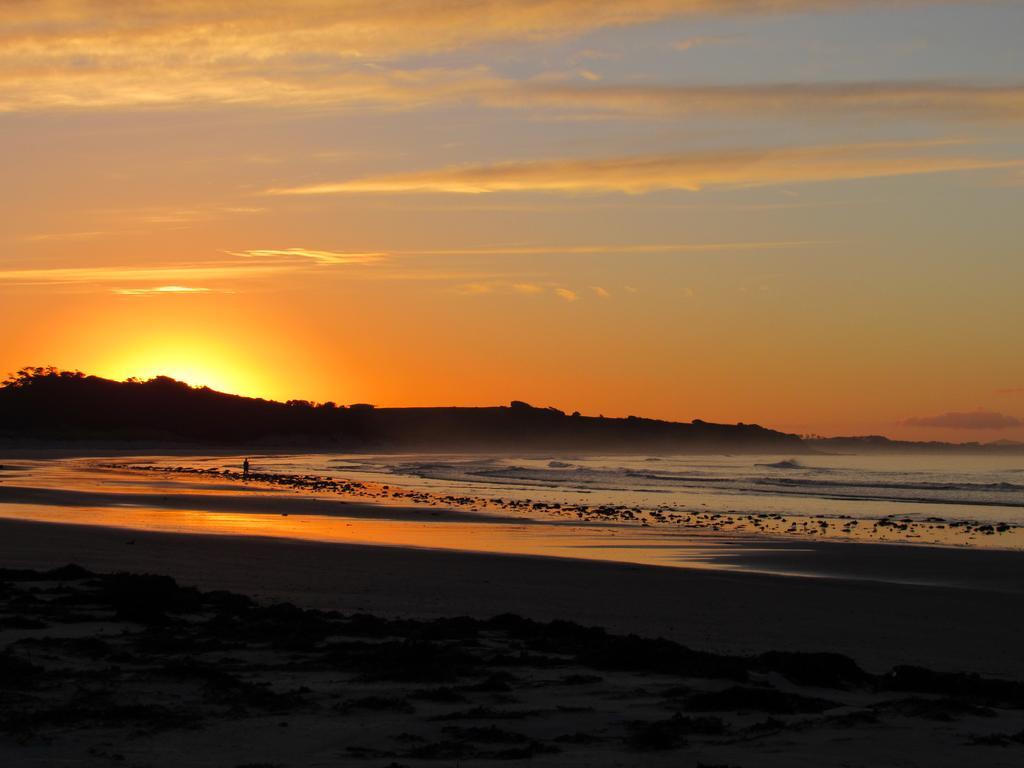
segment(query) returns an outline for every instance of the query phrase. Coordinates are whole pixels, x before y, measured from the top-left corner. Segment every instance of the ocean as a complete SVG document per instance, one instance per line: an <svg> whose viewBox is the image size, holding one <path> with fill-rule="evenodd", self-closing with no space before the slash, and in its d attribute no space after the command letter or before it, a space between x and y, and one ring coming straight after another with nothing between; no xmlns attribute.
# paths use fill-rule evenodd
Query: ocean
<svg viewBox="0 0 1024 768"><path fill-rule="evenodd" d="M311 454L259 458L255 463L260 471L317 475L382 483L434 493L457 494L493 499L529 499L550 504L624 505L645 510L671 509L736 515L772 513L793 517L879 519L889 517L917 521L935 518L952 521L1024 525L1024 456L920 455L820 455L789 458L774 456L602 456L354 455ZM229 466L223 459L209 459L210 464Z"/></svg>

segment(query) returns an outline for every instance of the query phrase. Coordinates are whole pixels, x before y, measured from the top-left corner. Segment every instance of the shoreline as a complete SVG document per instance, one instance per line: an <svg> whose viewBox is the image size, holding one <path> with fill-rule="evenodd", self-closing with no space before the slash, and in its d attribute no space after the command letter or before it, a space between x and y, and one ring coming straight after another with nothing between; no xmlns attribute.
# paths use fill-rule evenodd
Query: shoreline
<svg viewBox="0 0 1024 768"><path fill-rule="evenodd" d="M122 531L296 541L344 546L374 546L479 555L532 557L601 563L757 574L772 576L846 580L1024 594L1024 553L1019 550L961 546L897 540L870 541L822 537L798 538L748 531L662 530L645 537L650 528L611 523L607 526L577 526L571 519L542 520L440 506L418 506L328 497L302 492L246 486L234 481L221 486L194 484L164 488L152 484L143 492L0 485L0 520L106 528Z"/></svg>
<svg viewBox="0 0 1024 768"><path fill-rule="evenodd" d="M936 515L914 519L908 509L871 517L837 513L804 514L748 509L701 509L691 505L638 506L634 503L558 499L545 502L519 496L512 489L522 481L509 482L509 497L486 495L467 488L447 493L431 489L408 490L401 487L409 478L384 483L378 478L360 480L276 471L255 473L249 481L257 486L332 493L383 504L405 503L496 514L540 512L545 518L600 523L640 523L667 530L721 532L730 534L751 533L784 541L794 539L809 540L891 542L937 546L961 546L1010 551L1024 551L1024 524L1002 520L983 520ZM212 477L225 482L243 483L243 473L225 468L128 463L96 466L101 470L114 470L146 476L191 478ZM947 507L1017 509L1017 504L960 501ZM845 503L874 503L877 499L844 495L840 497L819 497ZM900 506L936 506L937 501L906 497L899 500ZM792 499L810 498L809 494L793 494ZM595 489L615 492L621 489Z"/></svg>
<svg viewBox="0 0 1024 768"><path fill-rule="evenodd" d="M839 535L786 535L761 527L734 528L648 523L640 520L565 515L572 508L535 510L514 500L489 507L484 499L407 490L394 486L305 475L258 475L244 483L240 474L189 468L145 468L71 461L40 462L22 458L22 463L7 464L0 476L0 519L106 527L124 530L190 535L247 536L359 546L379 546L484 555L539 557L582 561L953 588L980 589L1008 594L1024 594L1024 550L899 538L866 539Z"/></svg>

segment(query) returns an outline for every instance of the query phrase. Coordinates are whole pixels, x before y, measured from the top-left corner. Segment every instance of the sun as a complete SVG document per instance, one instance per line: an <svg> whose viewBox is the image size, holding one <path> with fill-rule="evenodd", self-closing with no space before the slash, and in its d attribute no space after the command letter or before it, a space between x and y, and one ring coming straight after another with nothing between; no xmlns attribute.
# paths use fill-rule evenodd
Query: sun
<svg viewBox="0 0 1024 768"><path fill-rule="evenodd" d="M240 391L246 387L240 382L238 377L230 372L217 370L199 365L190 365L178 363L155 363L151 365L142 366L142 371L137 366L133 368L135 377L143 380L152 378L156 376L167 376L176 380L184 382L194 387L206 386L212 389L233 394L244 394Z"/></svg>
<svg viewBox="0 0 1024 768"><path fill-rule="evenodd" d="M196 387L204 386L226 393L260 397L269 396L265 378L256 373L237 353L207 342L190 340L178 342L154 344L150 347L133 351L105 366L102 375L121 380L133 377L145 380L158 376L167 376Z"/></svg>

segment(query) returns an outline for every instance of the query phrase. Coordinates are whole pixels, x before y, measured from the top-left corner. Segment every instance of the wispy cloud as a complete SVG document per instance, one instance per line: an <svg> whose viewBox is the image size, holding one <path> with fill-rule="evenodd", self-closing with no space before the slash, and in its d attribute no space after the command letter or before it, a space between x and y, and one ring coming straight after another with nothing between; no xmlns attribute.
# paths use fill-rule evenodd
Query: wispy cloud
<svg viewBox="0 0 1024 768"><path fill-rule="evenodd" d="M131 4L92 0L0 3L0 111L244 104L350 106L372 104L405 108L469 98L510 104L530 97L528 92L480 67L457 69L404 67L396 64L409 57L509 40L524 42L579 36L596 29L640 24L676 16L695 15L730 16L945 4L954 0L637 0L627 3L604 0L543 0L509 3L482 0L448 3L425 0L385 3L374 0L291 0L286 4L255 3L241 0L207 3L196 0L157 0L146 3L144 13ZM607 109L615 102L649 103L687 99L685 92L626 96L626 90L569 97L603 101ZM680 43L683 48L708 44L718 38L694 37ZM539 89L532 98L555 100L559 95Z"/></svg>
<svg viewBox="0 0 1024 768"><path fill-rule="evenodd" d="M738 38L731 36L710 36L698 35L696 36L691 36L675 42L673 48L679 51L688 51L694 49L711 45L717 45L735 42Z"/></svg>
<svg viewBox="0 0 1024 768"><path fill-rule="evenodd" d="M816 116L839 119L859 114L875 116L943 119L963 121L1024 119L1024 84L925 81L820 83L806 82L764 84L685 86L664 85L552 83L539 81L516 84L494 82L478 91L477 99L491 106L533 108L546 107L564 112L575 110L636 118L669 117L709 114L755 114L759 117Z"/></svg>
<svg viewBox="0 0 1024 768"><path fill-rule="evenodd" d="M544 292L546 290L543 286L531 283L514 283L511 287L515 292L527 295L536 295Z"/></svg>
<svg viewBox="0 0 1024 768"><path fill-rule="evenodd" d="M303 186L267 190L272 195L362 194L419 192L461 194L528 191L569 193L598 192L646 193L661 190L697 191L709 187L749 187L986 169L1020 167L1024 160L998 160L977 156L951 154L943 142L917 142L774 148L759 150L713 151L588 159L559 159L452 167L402 174L375 176Z"/></svg>
<svg viewBox="0 0 1024 768"><path fill-rule="evenodd" d="M497 40L536 40L579 35L598 28L636 24L674 16L800 13L852 8L947 4L953 0L633 0L627 4L610 0L539 0L532 2L498 3L493 0L466 0L456 3L440 3L435 0L406 0L399 4L382 4L373 0L291 0L286 4L229 0L213 3L190 0L150 0L141 14L133 4L114 4L106 0L45 0L29 3L4 3L0 15L3 43L22 52L79 55L89 51L121 56L157 51L156 42L179 54L187 52L204 61L246 58L267 61L294 51L328 53L367 58L445 50Z"/></svg>
<svg viewBox="0 0 1024 768"><path fill-rule="evenodd" d="M903 426L927 428L940 428L970 430L1001 430L1015 427L1024 426L1024 420L1010 415L980 409L975 411L965 412L949 412L934 416L908 418L903 422Z"/></svg>
<svg viewBox="0 0 1024 768"><path fill-rule="evenodd" d="M261 265L232 262L217 262L202 264L157 265L144 267L120 265L81 267L60 267L27 269L19 268L0 268L0 284L27 285L80 285L84 284L111 285L133 282L144 282L159 285L179 285L195 282L261 277L279 274L290 269L286 264L265 264Z"/></svg>
<svg viewBox="0 0 1024 768"><path fill-rule="evenodd" d="M114 294L126 296L164 296L187 295L202 294L214 292L214 289L203 287L196 287L172 285L144 288L125 288L113 289Z"/></svg>
<svg viewBox="0 0 1024 768"><path fill-rule="evenodd" d="M231 217L252 215L265 212L266 208L254 206L236 206L212 205L205 208L191 208L167 206L146 206L140 207L88 210L87 215L96 220L99 225L96 229L72 231L32 233L21 237L22 242L32 243L89 241L99 239L132 236L170 229L185 229L194 224Z"/></svg>
<svg viewBox="0 0 1024 768"><path fill-rule="evenodd" d="M48 242L81 241L90 240L108 236L112 232L101 230L91 230L89 231L77 231L57 233L42 233L29 235L22 238L25 242Z"/></svg>
<svg viewBox="0 0 1024 768"><path fill-rule="evenodd" d="M566 302L573 303L581 300L585 294L577 290L553 283L511 283L500 281L463 283L456 286L454 290L458 293L469 296L478 296L494 294L519 295L523 296L556 298ZM609 300L612 298L612 292L600 286L591 286L589 290L596 298Z"/></svg>
<svg viewBox="0 0 1024 768"><path fill-rule="evenodd" d="M457 285L454 289L456 293L472 296L490 294L495 292L495 286L487 283L469 283Z"/></svg>
<svg viewBox="0 0 1024 768"><path fill-rule="evenodd" d="M729 252L755 250L782 250L826 244L821 241L802 240L798 241L753 241L674 243L631 243L578 245L564 244L502 245L470 248L397 250L385 252L391 256L468 256L537 255L630 255L686 253L695 252Z"/></svg>
<svg viewBox="0 0 1024 768"><path fill-rule="evenodd" d="M1005 83L923 81L717 85L649 85L605 83L600 75L586 68L575 68L572 80L549 77L519 80L498 76L486 66L455 68L431 67L410 68L388 63L371 67L345 63L327 75L276 75L263 69L249 76L237 72L198 74L167 67L167 72L149 73L119 66L96 73L77 71L64 73L51 69L6 83L0 66L0 112L42 109L95 109L129 107L173 107L208 104L227 105L259 105L340 110L362 109L411 110L463 103L501 110L531 110L538 114L604 116L626 119L677 118L681 116L752 114L780 119L811 116L839 120L858 115L891 118L927 118L961 122L1024 119L1024 83Z"/></svg>
<svg viewBox="0 0 1024 768"><path fill-rule="evenodd" d="M236 286L239 281L334 268L344 269L349 277L372 280L453 282L460 283L467 280L504 279L511 290L525 295L548 292L550 286L514 279L515 270L510 273L451 271L439 270L431 263L417 263L435 257L453 256L562 255L716 253L787 250L818 245L815 241L732 242L590 245L549 244L441 249L351 251L299 248L252 249L224 252L230 259L197 263L138 265L98 265L86 267L57 266L32 268L0 266L0 285L43 286L95 286L122 295L150 295L227 290L223 287L191 289L187 285L212 281ZM350 271L347 266L365 265L374 269ZM383 269L394 262L399 268ZM136 283L151 284L147 286L125 285Z"/></svg>
<svg viewBox="0 0 1024 768"><path fill-rule="evenodd" d="M216 281L235 285L238 281L275 276L323 267L368 264L380 260L386 254L330 251L300 248L258 249L226 253L234 258L198 263L166 264L140 266L128 265L99 265L87 267L0 268L0 284L31 286L99 286L119 295L134 296L169 295L215 291L228 292L226 288L188 287L190 283ZM157 287L128 285L133 283L148 283Z"/></svg>
<svg viewBox="0 0 1024 768"><path fill-rule="evenodd" d="M331 265L368 264L385 258L388 254L381 252L350 252L318 250L294 247L283 249L256 249L241 251L229 251L230 255L247 257L294 260L293 259L310 261L320 265Z"/></svg>

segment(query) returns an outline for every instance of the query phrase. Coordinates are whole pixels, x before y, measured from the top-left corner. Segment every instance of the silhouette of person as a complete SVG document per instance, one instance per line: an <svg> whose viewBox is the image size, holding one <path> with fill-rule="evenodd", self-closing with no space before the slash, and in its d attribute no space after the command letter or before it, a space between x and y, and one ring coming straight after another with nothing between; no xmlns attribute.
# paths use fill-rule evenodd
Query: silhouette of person
<svg viewBox="0 0 1024 768"><path fill-rule="evenodd" d="M245 458L243 462L243 479L248 479L250 472L250 463L248 458Z"/></svg>

